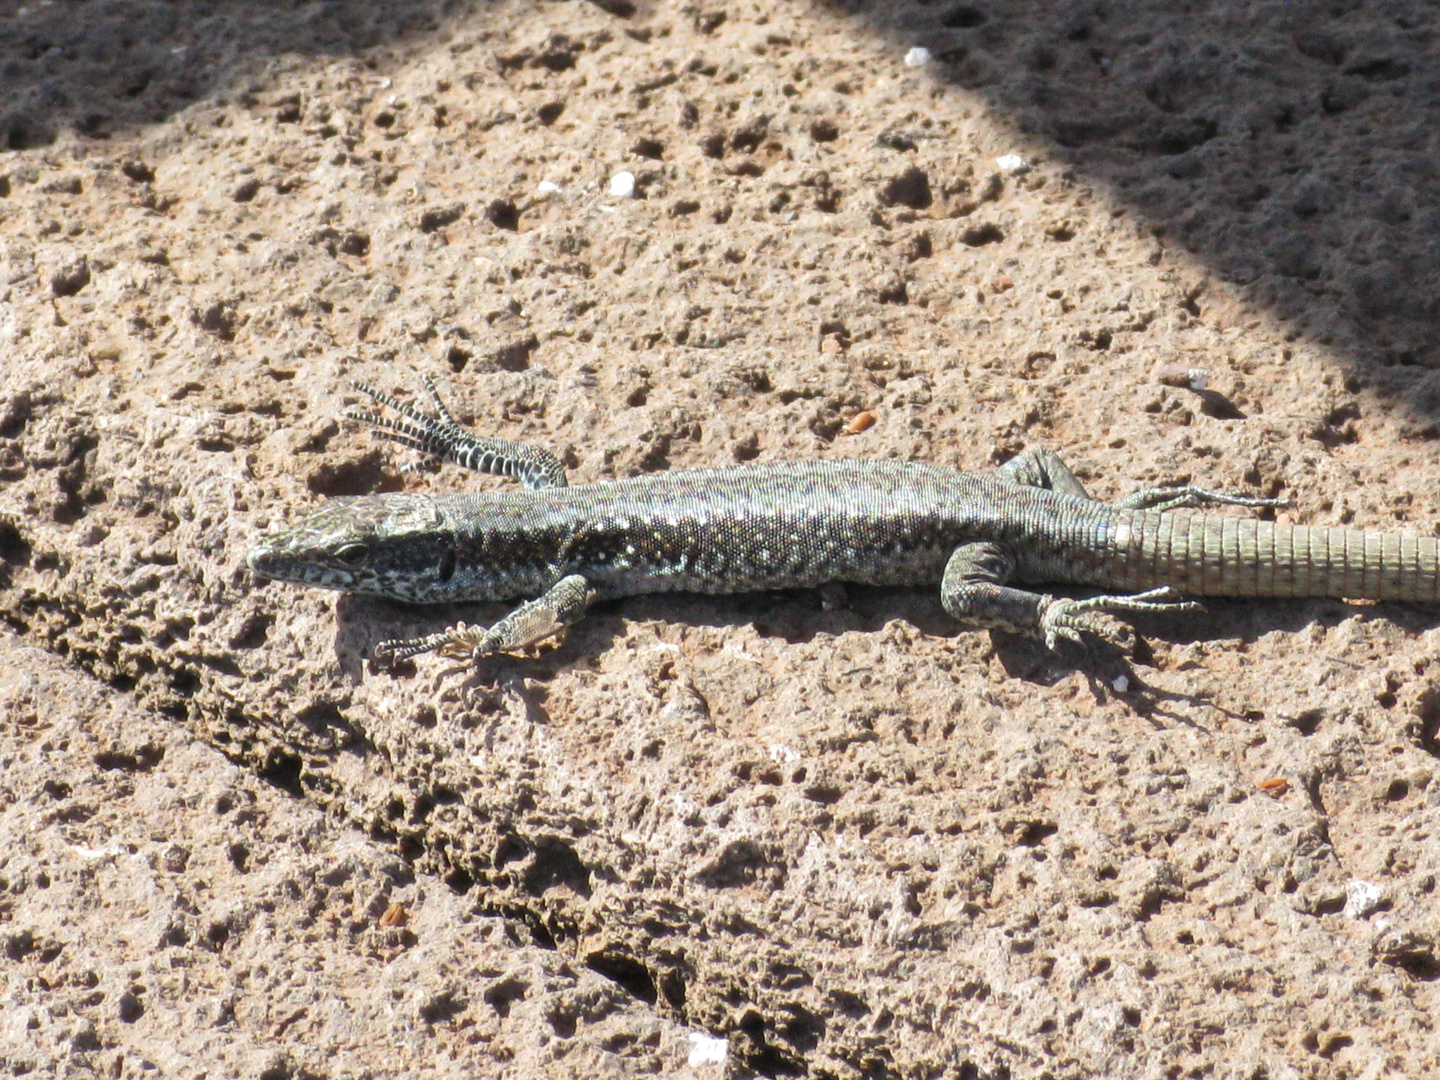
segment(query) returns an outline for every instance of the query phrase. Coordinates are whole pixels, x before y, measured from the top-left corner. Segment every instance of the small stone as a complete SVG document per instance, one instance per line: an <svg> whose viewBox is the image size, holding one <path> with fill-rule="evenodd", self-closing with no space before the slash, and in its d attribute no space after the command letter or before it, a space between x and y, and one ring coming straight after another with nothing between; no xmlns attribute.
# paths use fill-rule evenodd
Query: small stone
<svg viewBox="0 0 1440 1080"><path fill-rule="evenodd" d="M930 62L933 56L930 50L924 47L916 46L908 50L903 61L906 66L912 68L921 67Z"/></svg>
<svg viewBox="0 0 1440 1080"><path fill-rule="evenodd" d="M1383 895L1380 887L1370 882L1359 879L1348 881L1345 887L1346 899L1344 910L1345 916L1352 919L1365 918L1376 910L1379 906Z"/></svg>
<svg viewBox="0 0 1440 1080"><path fill-rule="evenodd" d="M56 297L66 297L75 295L90 282L91 276L87 258L83 255L63 265L53 273L50 281L52 292Z"/></svg>
<svg viewBox="0 0 1440 1080"><path fill-rule="evenodd" d="M634 196L636 185L635 176L628 171L619 171L610 178L608 188L608 194L613 197L620 198L630 198Z"/></svg>
<svg viewBox="0 0 1440 1080"><path fill-rule="evenodd" d="M1175 364L1161 366L1157 371L1157 381L1164 385L1185 388L1198 392L1204 390L1208 384L1210 369L1191 367Z"/></svg>
<svg viewBox="0 0 1440 1080"><path fill-rule="evenodd" d="M728 1043L726 1039L713 1037L700 1032L687 1032L692 1045L687 1064L692 1068L703 1065L723 1065L728 1055Z"/></svg>
<svg viewBox="0 0 1440 1080"><path fill-rule="evenodd" d="M541 181L537 186L537 195L542 198L546 198L553 194L558 193L561 189L559 185L549 181Z"/></svg>
<svg viewBox="0 0 1440 1080"><path fill-rule="evenodd" d="M996 164L1003 173L1014 175L1022 175L1030 170L1030 165L1019 155L1010 154L1001 156L996 159Z"/></svg>
<svg viewBox="0 0 1440 1080"><path fill-rule="evenodd" d="M190 856L190 851L182 845L171 842L161 853L161 865L166 872L173 873L181 873L186 869Z"/></svg>

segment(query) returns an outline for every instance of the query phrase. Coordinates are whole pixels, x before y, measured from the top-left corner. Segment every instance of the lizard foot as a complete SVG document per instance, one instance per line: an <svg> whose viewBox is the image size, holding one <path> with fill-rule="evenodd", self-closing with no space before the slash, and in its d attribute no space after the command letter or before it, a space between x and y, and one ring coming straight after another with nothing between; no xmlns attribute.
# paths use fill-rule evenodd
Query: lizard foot
<svg viewBox="0 0 1440 1080"><path fill-rule="evenodd" d="M567 628L563 627L553 631L545 638L532 642L513 642L508 640L501 624L490 628L470 626L462 622L441 632L410 639L392 639L380 642L373 648L376 660L387 660L392 664L429 652L454 660L471 661L499 653L520 653L537 656L564 641Z"/></svg>
<svg viewBox="0 0 1440 1080"><path fill-rule="evenodd" d="M1096 615L1122 613L1174 613L1200 610L1201 604L1184 599L1178 591L1167 586L1128 596L1100 596L1081 600L1048 597L1040 619L1039 629L1048 648L1055 650L1060 639L1082 643L1082 633L1089 633L1107 640L1115 640L1115 633L1105 620L1099 619Z"/></svg>
<svg viewBox="0 0 1440 1080"><path fill-rule="evenodd" d="M386 640L378 643L373 650L376 660L387 660L392 664L432 651L450 659L473 659L499 651L503 643L498 635L483 627L472 627L462 622L443 631L415 638Z"/></svg>

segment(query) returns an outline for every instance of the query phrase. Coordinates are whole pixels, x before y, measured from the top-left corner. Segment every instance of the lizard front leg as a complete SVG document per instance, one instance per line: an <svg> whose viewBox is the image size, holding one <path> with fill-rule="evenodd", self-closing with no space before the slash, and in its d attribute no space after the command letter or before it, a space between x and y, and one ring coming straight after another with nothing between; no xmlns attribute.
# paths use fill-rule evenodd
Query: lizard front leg
<svg viewBox="0 0 1440 1080"><path fill-rule="evenodd" d="M412 639L392 639L377 644L374 651L377 659L403 660L425 652L434 651L450 659L474 659L495 653L513 652L552 636L581 619L596 594L584 577L573 574L561 579L544 594L523 604L489 628L473 627L460 623L444 631Z"/></svg>
<svg viewBox="0 0 1440 1080"><path fill-rule="evenodd" d="M948 560L941 587L942 606L955 618L974 624L1042 638L1049 649L1056 649L1061 638L1081 643L1083 632L1113 640L1113 631L1096 614L1198 611L1200 605L1186 600L1175 589L1164 587L1129 596L1110 595L1078 600L1031 592L1004 584L1015 570L1016 560L1003 545L987 540L960 545Z"/></svg>

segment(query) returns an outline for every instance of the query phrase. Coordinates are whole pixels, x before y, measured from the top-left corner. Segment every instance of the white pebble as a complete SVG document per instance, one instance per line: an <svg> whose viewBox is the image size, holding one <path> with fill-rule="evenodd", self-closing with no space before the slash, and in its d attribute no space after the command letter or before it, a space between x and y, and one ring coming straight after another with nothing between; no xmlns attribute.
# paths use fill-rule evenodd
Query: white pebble
<svg viewBox="0 0 1440 1080"><path fill-rule="evenodd" d="M1354 919L1364 918L1376 910L1382 898L1382 891L1379 886L1364 880L1356 879L1345 884L1346 900L1344 911L1345 916Z"/></svg>
<svg viewBox="0 0 1440 1080"><path fill-rule="evenodd" d="M917 46L909 49L904 58L904 64L908 67L915 68L923 66L932 60L932 55L930 50L924 47Z"/></svg>
<svg viewBox="0 0 1440 1080"><path fill-rule="evenodd" d="M1130 687L1130 681L1127 676L1122 674L1116 676L1111 683L1113 690L1117 693L1126 693Z"/></svg>
<svg viewBox="0 0 1440 1080"><path fill-rule="evenodd" d="M1022 174L1029 171L1030 167L1026 161L1018 155L1010 154L998 157L995 162L1002 172L1009 174Z"/></svg>
<svg viewBox="0 0 1440 1080"><path fill-rule="evenodd" d="M608 193L611 197L622 198L629 198L633 196L635 191L635 177L630 171L622 171L613 175L609 180Z"/></svg>
<svg viewBox="0 0 1440 1080"><path fill-rule="evenodd" d="M692 1031L687 1033L693 1046L688 1059L688 1065L693 1068L697 1066L709 1064L724 1064L728 1053L728 1044L727 1040Z"/></svg>
<svg viewBox="0 0 1440 1080"><path fill-rule="evenodd" d="M549 181L541 181L537 186L537 194L542 197L547 197L552 194L557 193L561 190L559 185Z"/></svg>

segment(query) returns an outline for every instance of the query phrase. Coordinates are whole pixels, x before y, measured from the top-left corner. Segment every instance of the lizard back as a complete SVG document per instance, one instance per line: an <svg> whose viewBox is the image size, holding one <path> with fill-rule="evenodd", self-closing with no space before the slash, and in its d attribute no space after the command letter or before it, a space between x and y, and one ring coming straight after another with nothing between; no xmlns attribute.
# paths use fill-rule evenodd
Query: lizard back
<svg viewBox="0 0 1440 1080"><path fill-rule="evenodd" d="M1001 506L1009 502L1009 489L988 477L913 463L829 460L681 471L555 489L436 496L436 507L455 531L459 560L469 567L513 563L519 571L502 582L483 574L465 586L469 598L522 596L566 573L583 573L601 597L665 591L715 593L817 585L834 580L878 585L936 582L956 544L1002 520Z"/></svg>

